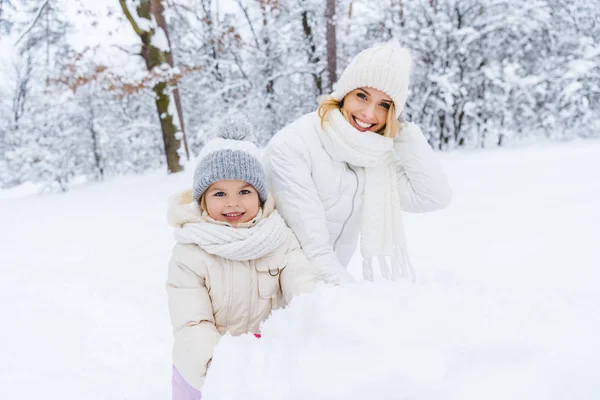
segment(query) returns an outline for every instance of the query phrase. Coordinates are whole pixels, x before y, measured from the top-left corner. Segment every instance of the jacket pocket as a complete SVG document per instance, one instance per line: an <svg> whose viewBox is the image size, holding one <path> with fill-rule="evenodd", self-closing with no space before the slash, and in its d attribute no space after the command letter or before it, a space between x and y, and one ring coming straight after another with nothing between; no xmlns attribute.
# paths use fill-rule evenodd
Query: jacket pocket
<svg viewBox="0 0 600 400"><path fill-rule="evenodd" d="M281 272L287 264L287 258L282 262L277 262L271 261L254 264L257 272L257 283L259 296L264 299L272 299L277 297L281 291L280 286L280 281L279 281Z"/></svg>

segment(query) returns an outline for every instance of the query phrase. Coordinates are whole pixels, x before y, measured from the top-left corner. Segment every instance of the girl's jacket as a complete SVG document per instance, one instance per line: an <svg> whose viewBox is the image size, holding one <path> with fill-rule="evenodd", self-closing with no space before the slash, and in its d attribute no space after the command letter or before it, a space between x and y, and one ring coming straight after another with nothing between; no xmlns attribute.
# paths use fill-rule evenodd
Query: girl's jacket
<svg viewBox="0 0 600 400"><path fill-rule="evenodd" d="M174 367L186 383L196 390L201 390L214 348L225 331L237 336L246 333L259 333L260 323L268 317L272 309L286 305L294 295L312 291L319 278L317 271L306 259L295 236L289 228L285 227L284 232L287 236L281 245L264 257L248 261L236 261L210 254L196 244L177 243L173 249L168 271L167 288L169 310L174 333L173 358ZM188 223L211 223L202 215L199 205L193 201L191 190L172 197L169 207L168 220L172 226L181 227ZM275 208L271 195L263 207L262 218L268 218Z"/></svg>

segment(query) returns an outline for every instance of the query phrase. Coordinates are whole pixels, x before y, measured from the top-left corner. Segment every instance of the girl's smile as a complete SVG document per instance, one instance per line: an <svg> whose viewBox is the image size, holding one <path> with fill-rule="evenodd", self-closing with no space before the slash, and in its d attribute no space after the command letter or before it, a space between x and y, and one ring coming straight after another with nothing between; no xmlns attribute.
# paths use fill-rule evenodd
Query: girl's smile
<svg viewBox="0 0 600 400"><path fill-rule="evenodd" d="M230 222L236 222L241 219L245 213L246 212L237 212L233 213L231 213L221 214Z"/></svg>
<svg viewBox="0 0 600 400"><path fill-rule="evenodd" d="M239 224L251 221L258 213L260 205L259 197L255 188L244 180L220 180L210 185L204 194L206 205L206 210L210 217L218 221L227 222L235 227Z"/></svg>

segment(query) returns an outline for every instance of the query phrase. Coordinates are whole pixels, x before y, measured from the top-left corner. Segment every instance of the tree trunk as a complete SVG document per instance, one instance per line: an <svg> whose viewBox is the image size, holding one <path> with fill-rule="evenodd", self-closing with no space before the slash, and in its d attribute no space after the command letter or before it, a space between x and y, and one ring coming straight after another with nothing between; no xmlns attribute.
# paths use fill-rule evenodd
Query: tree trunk
<svg viewBox="0 0 600 400"><path fill-rule="evenodd" d="M165 154L169 173L180 172L183 168L180 163L180 157L179 150L182 144L183 134L180 126L181 118L178 125L173 118L180 115L172 115L171 110L171 90L166 79L154 85L153 90L155 94L155 102L162 132ZM150 28L147 30L140 28L128 7L125 0L119 0L123 12L142 41L142 46L141 55L145 62L148 71L167 63L170 51L157 48L152 43L152 39L156 32L156 28L152 24L148 24ZM140 0L136 12L138 17L150 21L159 19L152 12L156 10L162 11L161 0Z"/></svg>
<svg viewBox="0 0 600 400"><path fill-rule="evenodd" d="M177 82L172 84L172 91L179 119L179 126L181 130L183 142L187 159L189 161L189 151L187 141L187 137L185 132L182 107ZM171 49L171 44L166 21L164 17L164 8L162 4L162 0L152 0L151 9L159 27L162 28L167 39L169 50ZM172 67L174 67L174 62L172 52L171 50L166 53L166 62Z"/></svg>
<svg viewBox="0 0 600 400"><path fill-rule="evenodd" d="M406 22L404 16L404 0L398 0L397 4L398 4L397 14L398 18L398 23L401 27L405 27ZM395 15L392 20L395 21Z"/></svg>
<svg viewBox="0 0 600 400"><path fill-rule="evenodd" d="M21 76L21 71L17 68L17 82L13 99L13 122L15 131L19 129L19 121L25 112L25 106L30 88L29 85L33 67L32 58L31 54L27 54L25 72L23 76Z"/></svg>
<svg viewBox="0 0 600 400"><path fill-rule="evenodd" d="M320 62L320 58L317 54L315 42L312 32L312 29L308 21L308 12L304 9L301 15L302 15L302 24L305 36L309 46L309 55L308 60L309 64L314 65L310 68L314 71L312 74L314 83L316 88L317 96L323 95L322 79L321 72L317 72L316 65Z"/></svg>
<svg viewBox="0 0 600 400"><path fill-rule="evenodd" d="M90 130L92 137L92 144L94 156L94 160L96 169L96 179L100 181L104 180L104 164L99 142L98 133L94 127L94 123L93 119L90 123Z"/></svg>
<svg viewBox="0 0 600 400"><path fill-rule="evenodd" d="M326 31L327 53L327 61L328 75L329 77L327 89L331 92L334 84L337 80L337 73L336 75L337 63L336 38L336 26L335 17L336 13L335 8L335 0L327 0L326 9Z"/></svg>
<svg viewBox="0 0 600 400"><path fill-rule="evenodd" d="M263 70L265 76L269 77L273 75L273 67L271 59L271 44L269 36L268 27L269 22L268 17L272 10L278 8L278 0L260 0L260 7L263 19L263 33L262 35L265 57L268 61ZM274 92L274 79L268 79L266 83L265 89L267 97L265 108L269 110L272 109L272 104Z"/></svg>

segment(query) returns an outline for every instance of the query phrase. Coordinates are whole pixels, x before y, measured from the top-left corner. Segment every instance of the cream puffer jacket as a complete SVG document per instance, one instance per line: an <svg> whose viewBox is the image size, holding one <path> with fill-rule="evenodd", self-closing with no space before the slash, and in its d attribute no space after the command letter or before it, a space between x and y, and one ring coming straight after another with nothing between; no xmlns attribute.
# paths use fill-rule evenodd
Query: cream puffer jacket
<svg viewBox="0 0 600 400"><path fill-rule="evenodd" d="M207 253L196 244L177 243L173 249L168 271L167 288L169 310L174 333L173 364L187 383L197 390L201 390L213 351L221 336L227 332L236 335L247 333L259 333L260 323L266 319L272 310L286 305L294 295L310 292L318 282L318 273L305 257L294 234L288 227L288 238L278 249L267 256L253 261L235 261ZM193 201L191 191L187 191L172 198L169 206L168 221L172 226L182 226L186 223L203 221L199 206ZM272 195L263 207L263 219L273 211Z"/></svg>
<svg viewBox="0 0 600 400"><path fill-rule="evenodd" d="M263 161L270 189L274 196L280 213L297 237L307 257L320 271L327 282L338 282L350 279L345 269L356 249L360 230L364 183L364 168L333 160L322 144L319 133L322 129L318 115L315 111L300 118L278 132L269 142L263 155ZM410 212L428 212L446 207L451 202L452 192L436 154L431 148L416 124L409 123L404 125L394 142L400 202L402 210Z"/></svg>

